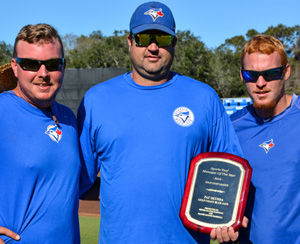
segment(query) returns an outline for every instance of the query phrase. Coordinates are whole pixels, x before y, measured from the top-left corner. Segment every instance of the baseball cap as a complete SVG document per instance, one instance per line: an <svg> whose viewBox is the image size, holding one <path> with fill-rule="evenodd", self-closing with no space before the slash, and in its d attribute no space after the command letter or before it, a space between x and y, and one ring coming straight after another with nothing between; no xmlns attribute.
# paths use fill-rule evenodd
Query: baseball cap
<svg viewBox="0 0 300 244"><path fill-rule="evenodd" d="M130 31L134 34L149 30L159 30L165 32L174 36L175 34L175 21L173 15L171 11L167 6L159 2L155 2L151 1L153 2L148 2L144 3L137 7L132 16L130 22Z"/></svg>

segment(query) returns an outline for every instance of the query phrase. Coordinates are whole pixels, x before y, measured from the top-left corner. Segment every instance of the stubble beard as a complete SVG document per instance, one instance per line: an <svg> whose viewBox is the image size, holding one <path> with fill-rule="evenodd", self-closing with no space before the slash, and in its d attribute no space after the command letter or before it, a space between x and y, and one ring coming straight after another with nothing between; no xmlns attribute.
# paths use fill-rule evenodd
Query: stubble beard
<svg viewBox="0 0 300 244"><path fill-rule="evenodd" d="M165 62L160 63L160 66L156 67L152 67L151 63L143 62L137 62L139 61L135 59L137 58L131 55L133 54L130 51L130 57L132 65L135 71L142 77L149 80L154 81L160 81L169 77L170 73L170 70L173 62L174 56L174 49L173 49L170 55L171 57L168 63L163 63Z"/></svg>
<svg viewBox="0 0 300 244"><path fill-rule="evenodd" d="M166 66L162 65L160 67L154 68L149 67L146 65L145 65L138 67L133 64L134 67L137 72L141 76L145 78L146 79L154 81L159 81L161 80L169 77L170 69L172 64L173 58Z"/></svg>

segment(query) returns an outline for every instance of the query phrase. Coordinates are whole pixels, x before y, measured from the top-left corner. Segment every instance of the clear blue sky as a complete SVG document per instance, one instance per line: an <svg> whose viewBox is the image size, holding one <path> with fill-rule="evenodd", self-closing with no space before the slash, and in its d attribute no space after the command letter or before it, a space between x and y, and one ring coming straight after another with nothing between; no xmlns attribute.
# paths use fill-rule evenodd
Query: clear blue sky
<svg viewBox="0 0 300 244"><path fill-rule="evenodd" d="M194 35L199 37L209 48L213 48L223 43L225 39L230 38L236 35L245 35L248 30L253 28L260 32L264 31L271 25L275 26L279 24L283 24L290 27L295 25L300 24L300 0L226 0L160 0L170 7L176 20L177 30L190 30ZM51 0L47 1L41 0L17 0L13 1L1 1L0 21L1 25L0 30L0 41L4 41L8 44L13 44L15 37L21 28L27 24L48 23L54 26L59 32L61 36L71 33L77 35L88 35L97 30L101 30L104 35L108 36L112 35L114 30L128 30L129 21L133 12L138 5L147 1L137 0L87 0L83 1L73 0Z"/></svg>

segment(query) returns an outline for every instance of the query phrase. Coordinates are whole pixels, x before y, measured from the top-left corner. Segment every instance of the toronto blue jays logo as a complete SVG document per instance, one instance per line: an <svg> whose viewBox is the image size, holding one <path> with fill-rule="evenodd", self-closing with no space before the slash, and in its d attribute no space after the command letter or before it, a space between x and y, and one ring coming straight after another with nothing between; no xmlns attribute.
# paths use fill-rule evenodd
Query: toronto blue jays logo
<svg viewBox="0 0 300 244"><path fill-rule="evenodd" d="M173 114L173 118L176 123L181 126L186 127L191 126L194 121L194 115L192 111L189 108L185 107L178 107L178 108L174 110Z"/></svg>
<svg viewBox="0 0 300 244"><path fill-rule="evenodd" d="M62 136L62 130L59 129L57 125L50 125L47 127L47 131L46 129L45 134L49 135L50 138L54 141L58 143L61 140Z"/></svg>
<svg viewBox="0 0 300 244"><path fill-rule="evenodd" d="M143 14L146 15L150 15L152 18L154 22L155 22L157 18L161 17L165 16L164 15L161 8L157 9L153 8L154 9L150 9Z"/></svg>
<svg viewBox="0 0 300 244"><path fill-rule="evenodd" d="M270 149L274 147L275 145L273 141L273 139L269 139L271 140L266 141L259 145L259 147L263 148L265 151L265 153L268 153Z"/></svg>

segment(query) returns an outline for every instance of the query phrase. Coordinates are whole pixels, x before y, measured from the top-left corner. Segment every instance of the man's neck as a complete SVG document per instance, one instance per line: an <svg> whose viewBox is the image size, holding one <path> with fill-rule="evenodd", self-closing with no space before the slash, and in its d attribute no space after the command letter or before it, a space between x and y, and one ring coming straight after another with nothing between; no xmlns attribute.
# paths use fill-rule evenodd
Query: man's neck
<svg viewBox="0 0 300 244"><path fill-rule="evenodd" d="M171 79L171 72L161 77L155 78L157 77L147 77L140 75L137 71L133 70L131 74L131 76L134 82L139 85L144 86L154 86L159 85L165 83L169 80Z"/></svg>

